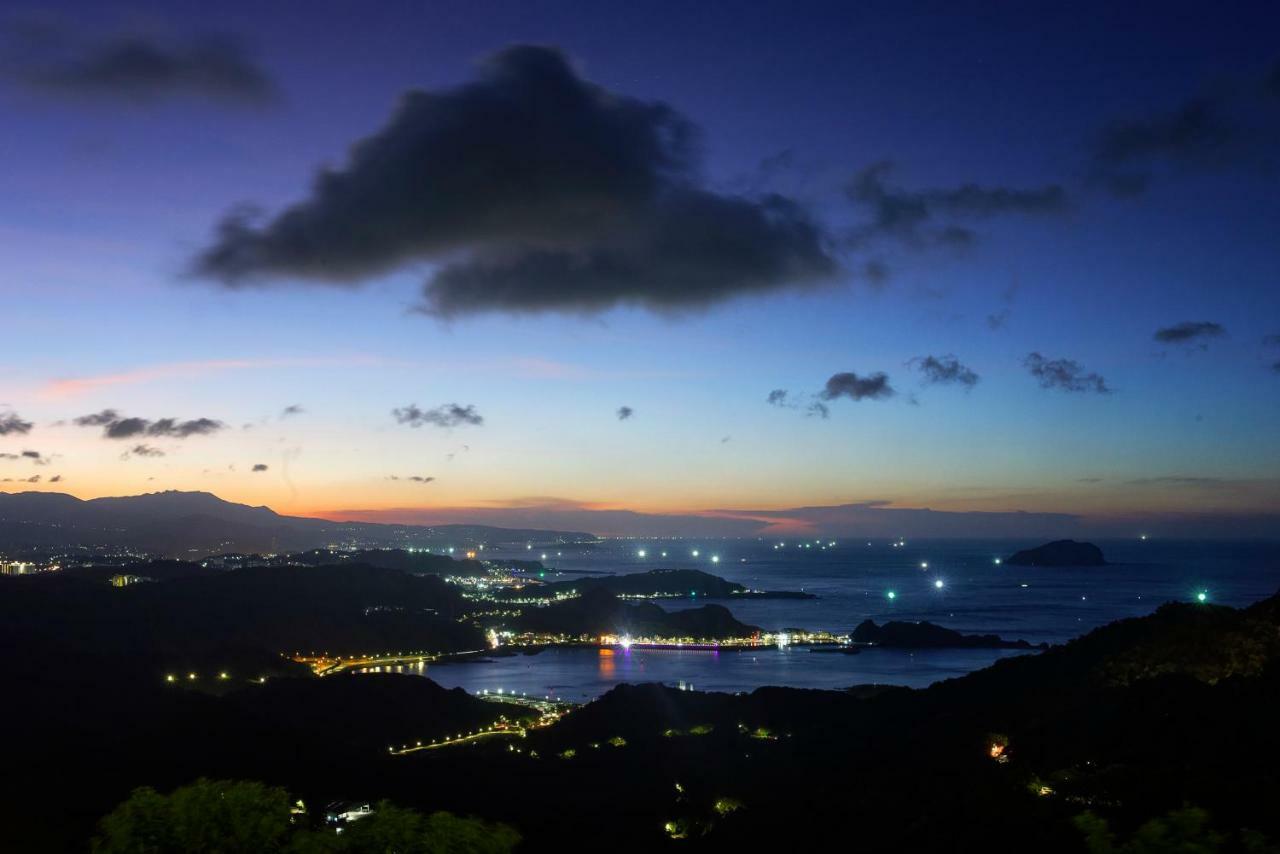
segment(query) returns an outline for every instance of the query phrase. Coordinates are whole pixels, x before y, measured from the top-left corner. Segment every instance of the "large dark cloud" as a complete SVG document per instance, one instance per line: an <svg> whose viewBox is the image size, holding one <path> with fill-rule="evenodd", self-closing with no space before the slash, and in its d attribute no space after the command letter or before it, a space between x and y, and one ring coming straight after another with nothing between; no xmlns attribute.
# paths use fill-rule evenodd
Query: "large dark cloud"
<svg viewBox="0 0 1280 854"><path fill-rule="evenodd" d="M30 432L33 426L32 422L26 421L20 418L17 413L10 411L0 411L0 436L17 435L25 435Z"/></svg>
<svg viewBox="0 0 1280 854"><path fill-rule="evenodd" d="M1221 337L1226 334L1225 328L1216 322L1206 321L1189 321L1158 329L1153 336L1154 340L1161 343L1180 344L1196 342L1209 338Z"/></svg>
<svg viewBox="0 0 1280 854"><path fill-rule="evenodd" d="M953 355L935 356L929 355L912 360L912 364L921 374L926 384L957 384L971 390L980 380L979 375L971 369L964 365Z"/></svg>
<svg viewBox="0 0 1280 854"><path fill-rule="evenodd" d="M276 89L271 79L238 39L224 35L201 35L185 40L142 35L83 37L64 28L44 26L34 33L28 28L10 34L22 47L12 52L8 63L11 76L31 89L76 97L152 102L172 97L191 96L232 103L265 104L276 99Z"/></svg>
<svg viewBox="0 0 1280 854"><path fill-rule="evenodd" d="M392 415L398 423L416 428L426 425L441 427L450 427L470 425L477 426L484 424L484 418L478 413L473 405L462 406L456 403L449 403L425 411L414 404L392 410Z"/></svg>
<svg viewBox="0 0 1280 854"><path fill-rule="evenodd" d="M135 438L143 436L184 439L192 436L209 435L225 429L226 425L220 421L208 418L181 420L170 418L152 420L135 417L125 417L112 408L79 417L72 421L78 427L101 427L105 438L118 440Z"/></svg>
<svg viewBox="0 0 1280 854"><path fill-rule="evenodd" d="M888 161L881 161L859 172L846 188L848 198L869 210L872 219L852 230L851 241L856 246L862 246L882 238L894 239L912 247L946 245L963 248L976 241L976 233L954 221L981 219L1007 214L1056 214L1067 210L1068 202L1066 191L1057 184L1031 189L985 187L971 183L952 188L909 190L891 186L885 182L894 166Z"/></svg>
<svg viewBox="0 0 1280 854"><path fill-rule="evenodd" d="M1069 392L1109 394L1111 390L1102 376L1096 373L1087 371L1076 361L1063 358L1049 360L1036 351L1025 356L1024 364L1032 376L1036 378L1042 388L1049 389L1056 389Z"/></svg>
<svg viewBox="0 0 1280 854"><path fill-rule="evenodd" d="M407 93L385 127L355 144L344 167L320 171L308 198L262 223L245 211L233 212L220 224L215 242L194 261L194 273L236 287L286 278L349 286L422 260L442 263L425 286L422 310L445 316L490 311L526 312L545 311L596 312L624 303L665 311L689 310L740 295L817 283L836 274L839 265L825 247L823 231L795 203L780 195L747 198L706 190L698 176L694 126L669 106L611 93L579 77L558 50L516 45L486 60L476 81L449 91Z"/></svg>
<svg viewBox="0 0 1280 854"><path fill-rule="evenodd" d="M1145 193L1154 174L1163 167L1186 171L1213 171L1244 168L1269 168L1280 140L1280 117L1275 109L1275 69L1266 77L1220 82L1168 109L1114 120L1101 129L1094 142L1090 160L1093 176L1119 197Z"/></svg>
<svg viewBox="0 0 1280 854"><path fill-rule="evenodd" d="M867 399L884 399L894 395L895 391L889 383L888 376L881 371L864 377L852 372L836 373L828 379L823 390L818 395L822 400L833 401L843 397L856 401Z"/></svg>

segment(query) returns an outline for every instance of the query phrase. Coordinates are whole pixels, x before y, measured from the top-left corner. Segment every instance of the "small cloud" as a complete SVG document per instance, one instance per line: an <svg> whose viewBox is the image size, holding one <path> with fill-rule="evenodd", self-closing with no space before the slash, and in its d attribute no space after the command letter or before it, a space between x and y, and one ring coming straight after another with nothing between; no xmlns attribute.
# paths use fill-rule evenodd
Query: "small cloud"
<svg viewBox="0 0 1280 854"><path fill-rule="evenodd" d="M419 476L415 475L409 476L402 476L391 475L386 478L392 481L405 481L426 484L436 481L436 476Z"/></svg>
<svg viewBox="0 0 1280 854"><path fill-rule="evenodd" d="M49 478L49 483L58 483L63 481L63 475L55 475Z"/></svg>
<svg viewBox="0 0 1280 854"><path fill-rule="evenodd" d="M766 402L771 405L782 407L788 406L788 391L783 389L774 389L767 395Z"/></svg>
<svg viewBox="0 0 1280 854"><path fill-rule="evenodd" d="M725 435L720 440L720 444L726 444L730 442L732 437L729 435Z"/></svg>
<svg viewBox="0 0 1280 854"><path fill-rule="evenodd" d="M846 188L846 195L853 202L871 210L872 220L856 228L849 237L852 246L864 246L881 239L892 239L912 248L943 246L962 249L971 246L977 239L975 232L953 221L959 219L981 219L1010 214L1033 215L1058 214L1068 210L1066 190L1056 184L1027 189L1002 187L985 187L971 183L954 187L911 191L887 185L886 180L894 167L890 161L880 161L859 172Z"/></svg>
<svg viewBox="0 0 1280 854"><path fill-rule="evenodd" d="M885 399L894 395L896 391L890 386L887 375L881 372L862 377L852 372L836 373L829 378L819 396L826 401L833 401L844 396L856 402L866 399Z"/></svg>
<svg viewBox="0 0 1280 854"><path fill-rule="evenodd" d="M1036 378L1042 388L1082 393L1089 392L1100 394L1110 394L1111 390L1102 376L1093 372L1086 372L1078 362L1068 359L1047 359L1037 352L1031 352L1024 360L1024 364L1032 376Z"/></svg>
<svg viewBox="0 0 1280 854"><path fill-rule="evenodd" d="M996 331L1004 328L1012 314L1014 304L1020 287L1016 280L1000 294L1003 308L986 316L986 323L989 329Z"/></svg>
<svg viewBox="0 0 1280 854"><path fill-rule="evenodd" d="M170 40L144 35L120 35L112 37L82 37L78 33L46 27L41 40L25 39L23 55L17 58L12 76L32 90L79 98L97 98L149 103L176 96L193 96L229 103L261 105L274 101L278 95L272 80L237 39L223 35L200 35L185 41Z"/></svg>
<svg viewBox="0 0 1280 854"><path fill-rule="evenodd" d="M253 465L251 471L255 473L268 471L269 466L265 464L258 463Z"/></svg>
<svg viewBox="0 0 1280 854"><path fill-rule="evenodd" d="M462 406L456 403L449 403L427 410L420 409L414 404L392 410L392 415L398 423L416 428L426 425L446 428L469 425L478 426L484 423L483 417L478 413L473 405Z"/></svg>
<svg viewBox="0 0 1280 854"><path fill-rule="evenodd" d="M971 390L981 379L975 372L958 361L954 354L937 357L930 355L913 359L911 364L920 371L926 384L957 384Z"/></svg>
<svg viewBox="0 0 1280 854"><path fill-rule="evenodd" d="M164 457L166 455L164 451L158 448L144 444L139 444L134 446L131 450L122 455L122 459L126 459L133 456L148 458Z"/></svg>
<svg viewBox="0 0 1280 854"><path fill-rule="evenodd" d="M810 417L817 417L823 419L829 418L830 414L830 410L827 405L819 401L812 401L806 409L806 415Z"/></svg>
<svg viewBox="0 0 1280 854"><path fill-rule="evenodd" d="M1225 328L1216 322L1204 321L1187 321L1163 328L1157 329L1153 336L1154 340L1161 343L1182 344L1224 336L1226 332Z"/></svg>
<svg viewBox="0 0 1280 854"><path fill-rule="evenodd" d="M294 404L285 407L280 414L281 419L287 418L305 413L306 409L302 406L298 404Z"/></svg>
<svg viewBox="0 0 1280 854"><path fill-rule="evenodd" d="M0 412L0 436L17 435L25 435L29 433L33 426L32 422L22 420L14 411L7 411Z"/></svg>
<svg viewBox="0 0 1280 854"><path fill-rule="evenodd" d="M629 406L620 406L616 412L616 417L620 420L626 420L632 417L635 411Z"/></svg>

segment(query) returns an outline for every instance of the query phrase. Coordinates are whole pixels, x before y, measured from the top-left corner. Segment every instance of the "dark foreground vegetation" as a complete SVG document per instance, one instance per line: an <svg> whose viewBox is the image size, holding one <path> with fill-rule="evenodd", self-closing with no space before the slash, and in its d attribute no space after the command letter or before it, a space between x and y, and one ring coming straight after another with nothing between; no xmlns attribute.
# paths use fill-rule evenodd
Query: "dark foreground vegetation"
<svg viewBox="0 0 1280 854"><path fill-rule="evenodd" d="M453 615L464 605L438 578L364 566L264 567L212 574L167 565L152 572L169 580L115 589L91 572L0 580L0 671L6 771L0 783L0 851L85 851L97 836L100 850L449 850L486 850L476 842L433 849L423 836L439 812L505 824L521 837L518 850L763 850L834 835L860 851L1273 851L1280 834L1280 729L1274 722L1280 691L1280 596L1241 611L1209 604L1170 604L1149 617L1118 622L1070 643L921 690L860 687L844 692L767 688L743 695L704 694L649 685L620 687L548 727L404 754L387 750L499 725L521 729L536 715L526 706L489 703L411 675L318 676L279 655L291 648L477 642L480 630ZM273 849L220 841L109 848L124 815L159 832L167 827L163 797L199 779L253 781L309 805ZM414 812L414 846L357 848L355 828L340 844L321 818L323 804L350 800L379 804L393 827L397 808ZM624 608L606 590L564 604ZM486 840L514 844L512 831L467 824ZM239 818L210 823L210 833L237 832ZM117 809L141 786L143 810Z"/></svg>

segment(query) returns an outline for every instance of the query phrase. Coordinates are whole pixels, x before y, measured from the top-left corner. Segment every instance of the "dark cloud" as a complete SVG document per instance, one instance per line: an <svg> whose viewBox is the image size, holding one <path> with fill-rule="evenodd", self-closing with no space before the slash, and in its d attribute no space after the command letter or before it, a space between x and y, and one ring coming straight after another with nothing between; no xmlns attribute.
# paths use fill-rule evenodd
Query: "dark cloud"
<svg viewBox="0 0 1280 854"><path fill-rule="evenodd" d="M1161 476L1131 479L1125 482L1130 485L1155 487L1172 486L1202 488L1218 488L1232 486L1238 482L1218 477L1187 476L1179 475L1166 475Z"/></svg>
<svg viewBox="0 0 1280 854"><path fill-rule="evenodd" d="M62 482L64 476L60 475L55 475L50 477L48 483L55 483Z"/></svg>
<svg viewBox="0 0 1280 854"><path fill-rule="evenodd" d="M0 459L7 460L30 460L36 465L48 465L51 461L51 459L34 450L24 450L18 453L9 453L11 452L0 453Z"/></svg>
<svg viewBox="0 0 1280 854"><path fill-rule="evenodd" d="M850 237L853 245L862 246L879 239L893 239L915 248L939 245L965 249L978 239L971 229L946 220L983 219L1006 214L1058 214L1068 208L1067 194L1060 185L1051 185L1030 189L986 187L971 183L952 188L911 191L890 186L885 182L894 165L888 161L881 161L859 172L846 188L846 194L850 200L870 210L872 220L854 229Z"/></svg>
<svg viewBox="0 0 1280 854"><path fill-rule="evenodd" d="M767 396L766 401L768 404L776 406L788 406L788 391L784 389L774 389Z"/></svg>
<svg viewBox="0 0 1280 854"><path fill-rule="evenodd" d="M294 404L285 407L282 411L280 415L282 419L306 413L306 409L302 406L298 404Z"/></svg>
<svg viewBox="0 0 1280 854"><path fill-rule="evenodd" d="M184 41L145 35L83 38L71 31L45 26L35 40L26 33L11 33L21 49L10 52L11 77L33 90L74 97L119 100L148 103L174 97L200 97L228 103L264 105L277 99L274 83L238 39L224 35L200 35Z"/></svg>
<svg viewBox="0 0 1280 854"><path fill-rule="evenodd" d="M227 427L223 422L208 418L193 419L184 421L172 418L163 418L154 421L135 417L125 417L112 408L73 419L74 425L84 427L102 427L104 437L110 439L129 439L142 436L184 439L192 436L213 434Z"/></svg>
<svg viewBox="0 0 1280 854"><path fill-rule="evenodd" d="M887 375L881 372L862 377L852 372L836 373L829 378L819 396L822 400L833 401L843 397L856 401L867 399L884 399L895 395L895 390L890 386Z"/></svg>
<svg viewBox="0 0 1280 854"><path fill-rule="evenodd" d="M809 417L816 417L826 419L830 417L830 408L824 403L820 401L813 401L806 407L805 414Z"/></svg>
<svg viewBox="0 0 1280 854"><path fill-rule="evenodd" d="M1165 111L1111 121L1096 137L1091 155L1093 177L1118 196L1137 196L1146 191L1156 171L1163 166L1188 171L1207 171L1267 167L1274 159L1274 150L1280 142L1280 122L1274 110L1274 70L1271 77L1219 83Z"/></svg>
<svg viewBox="0 0 1280 854"><path fill-rule="evenodd" d="M164 450L144 444L138 444L125 454L124 457L135 456L147 458L154 458L166 456Z"/></svg>
<svg viewBox="0 0 1280 854"><path fill-rule="evenodd" d="M268 471L269 466L265 464L258 463L253 465L251 471L255 473Z"/></svg>
<svg viewBox="0 0 1280 854"><path fill-rule="evenodd" d="M1016 281L1008 286L1000 295L1003 308L986 316L986 323L989 329L996 331L1004 328L1012 314L1014 304L1020 287Z"/></svg>
<svg viewBox="0 0 1280 854"><path fill-rule="evenodd" d="M599 312L624 303L664 312L694 309L737 296L817 283L839 272L819 226L794 202L778 194L752 198L714 193L699 182L694 126L669 106L611 93L579 77L562 54L551 48L515 45L486 60L476 81L449 91L407 93L389 122L379 132L356 143L344 168L319 172L309 197L263 223L247 211L234 211L221 222L214 243L195 260L193 273L235 287L289 278L349 286L423 260L443 263L424 288L423 311L442 316L487 312Z"/></svg>
<svg viewBox="0 0 1280 854"><path fill-rule="evenodd" d="M1180 344L1198 341L1208 338L1220 337L1226 334L1225 328L1216 322L1204 321L1189 321L1158 329L1153 336L1155 342Z"/></svg>
<svg viewBox="0 0 1280 854"><path fill-rule="evenodd" d="M622 406L617 409L616 414L618 420L626 420L632 417L635 411L629 406Z"/></svg>
<svg viewBox="0 0 1280 854"><path fill-rule="evenodd" d="M928 384L958 384L970 389L978 383L980 378L976 372L959 362L955 355L929 356L914 358L911 363L922 374L924 382Z"/></svg>
<svg viewBox="0 0 1280 854"><path fill-rule="evenodd" d="M404 476L404 477L392 475L387 478L393 481L401 481L401 480L423 484L427 484L436 481L436 476L419 476L415 475L411 476Z"/></svg>
<svg viewBox="0 0 1280 854"><path fill-rule="evenodd" d="M29 433L33 426L32 422L22 420L14 411L4 411L0 413L0 436L17 435L24 435Z"/></svg>
<svg viewBox="0 0 1280 854"><path fill-rule="evenodd" d="M473 405L462 406L456 403L449 403L427 410L421 409L414 404L392 410L392 415L398 423L408 425L415 428L427 425L442 427L451 427L468 425L477 426L484 424L484 419L475 409Z"/></svg>
<svg viewBox="0 0 1280 854"><path fill-rule="evenodd" d="M1086 371L1078 362L1068 359L1047 359L1037 352L1032 352L1025 357L1024 364L1043 389L1057 389L1069 392L1089 392L1108 395L1111 391L1102 375Z"/></svg>

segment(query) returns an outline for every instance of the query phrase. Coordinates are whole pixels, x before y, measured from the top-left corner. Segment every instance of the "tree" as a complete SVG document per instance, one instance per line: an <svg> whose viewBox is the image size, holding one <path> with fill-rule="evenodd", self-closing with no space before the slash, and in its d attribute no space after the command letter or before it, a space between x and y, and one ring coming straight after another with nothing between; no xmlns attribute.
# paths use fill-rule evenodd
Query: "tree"
<svg viewBox="0 0 1280 854"><path fill-rule="evenodd" d="M215 781L200 779L195 783L178 789L166 796L149 787L137 788L129 798L100 822L100 835L92 842L95 854L152 854L220 852L274 852L283 850L291 831L288 796L285 790L247 781Z"/></svg>
<svg viewBox="0 0 1280 854"><path fill-rule="evenodd" d="M329 828L314 830L292 824L288 792L255 782L199 780L164 796L148 786L140 788L101 821L91 849L97 854L324 854L508 854L521 839L510 826L437 812L427 816L385 801L378 803L373 814L345 825L341 834Z"/></svg>

